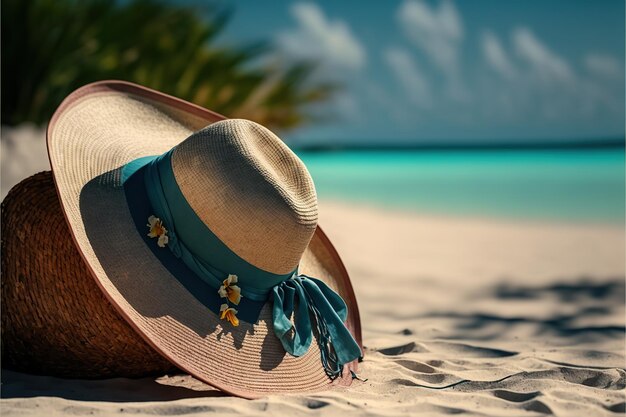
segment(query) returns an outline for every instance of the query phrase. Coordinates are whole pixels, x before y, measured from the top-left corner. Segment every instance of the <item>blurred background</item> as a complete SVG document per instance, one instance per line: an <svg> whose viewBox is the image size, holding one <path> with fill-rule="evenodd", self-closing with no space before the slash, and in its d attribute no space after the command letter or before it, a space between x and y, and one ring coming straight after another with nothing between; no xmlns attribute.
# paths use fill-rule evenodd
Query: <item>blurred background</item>
<svg viewBox="0 0 626 417"><path fill-rule="evenodd" d="M231 117L250 118L276 131L304 160L315 179L321 200L339 200L429 214L624 224L624 2L560 0L495 3L488 1L361 1L275 2L155 0L6 0L2 2L2 197L19 180L47 167L43 133L50 115L69 92L89 82L105 79L127 80L169 93Z"/></svg>
<svg viewBox="0 0 626 417"><path fill-rule="evenodd" d="M334 414L406 415L414 412L484 415L602 415L624 412L625 294L625 10L624 0L410 0L274 1L230 0L2 0L2 82L1 183L2 199L13 185L35 172L48 169L44 127L57 106L72 90L92 81L112 78L131 81L177 96L230 117L250 118L272 129L305 161L319 193L320 220L351 275L360 309L366 353L362 375L371 381L332 397L314 396L312 401L281 397L268 409L282 415L303 413L306 406ZM186 408L145 404L121 408L116 399L134 395L126 382L70 382L3 372L2 391L15 398L15 415L30 407L34 415L75 410L109 415L112 409L159 414L206 410L195 401ZM228 407L210 405L207 410L258 415L259 401ZM50 400L50 395L90 401L79 406ZM148 392L153 380L134 385L137 392ZM115 402L113 406L94 403L97 398Z"/></svg>

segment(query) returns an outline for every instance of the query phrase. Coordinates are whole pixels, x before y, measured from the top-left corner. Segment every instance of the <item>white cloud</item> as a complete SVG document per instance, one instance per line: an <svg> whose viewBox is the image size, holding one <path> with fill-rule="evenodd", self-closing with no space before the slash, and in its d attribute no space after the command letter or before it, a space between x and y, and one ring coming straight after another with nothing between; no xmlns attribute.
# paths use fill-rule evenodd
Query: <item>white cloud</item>
<svg viewBox="0 0 626 417"><path fill-rule="evenodd" d="M489 109L489 114L496 119L504 114L516 114L521 117L552 121L571 119L575 115L587 120L597 114L608 112L618 114L623 108L623 88L615 88L617 81L622 79L620 64L612 57L590 54L583 60L587 68L587 74L578 71L556 52L552 50L527 27L520 27L511 32L511 45L501 43L497 35L491 32L484 32L482 38L482 47L486 65L503 77L499 79L487 76L481 94L485 107ZM515 51L514 56L510 53L509 48Z"/></svg>
<svg viewBox="0 0 626 417"><path fill-rule="evenodd" d="M527 62L541 79L548 82L558 81L567 82L575 80L574 74L567 62L552 51L537 38L529 28L523 27L514 30L513 35L513 41L518 55Z"/></svg>
<svg viewBox="0 0 626 417"><path fill-rule="evenodd" d="M509 58L497 36L492 31L485 31L482 37L481 44L486 61L492 68L495 71L505 78L510 79L515 78L517 71Z"/></svg>
<svg viewBox="0 0 626 417"><path fill-rule="evenodd" d="M584 64L588 71L596 75L607 78L616 78L623 77L624 73L618 60L614 56L595 54L590 54L585 57Z"/></svg>
<svg viewBox="0 0 626 417"><path fill-rule="evenodd" d="M422 1L406 0L399 8L396 16L407 37L419 48L426 53L436 66L449 75L458 72L458 57L459 45L463 38L463 29L460 17L453 3L447 0L440 2L438 8L432 7Z"/></svg>
<svg viewBox="0 0 626 417"><path fill-rule="evenodd" d="M280 48L290 55L299 58L319 60L325 65L350 69L359 69L365 64L366 58L365 48L356 38L345 21L337 19L332 21L328 19L318 5L311 3L295 3L290 10L298 24L296 28L279 33L276 37L276 41Z"/></svg>
<svg viewBox="0 0 626 417"><path fill-rule="evenodd" d="M431 107L432 101L432 96L429 84L418 67L416 62L406 50L394 47L385 51L384 58L386 62L407 93L410 101L415 104L423 108Z"/></svg>
<svg viewBox="0 0 626 417"><path fill-rule="evenodd" d="M445 95L457 103L467 103L471 96L462 79L461 75L459 57L460 46L464 37L464 32L461 18L454 4L449 0L442 0L435 6L429 6L426 2L419 0L405 0L397 10L396 18L408 39L425 55L433 66L443 74L447 83L444 90Z"/></svg>

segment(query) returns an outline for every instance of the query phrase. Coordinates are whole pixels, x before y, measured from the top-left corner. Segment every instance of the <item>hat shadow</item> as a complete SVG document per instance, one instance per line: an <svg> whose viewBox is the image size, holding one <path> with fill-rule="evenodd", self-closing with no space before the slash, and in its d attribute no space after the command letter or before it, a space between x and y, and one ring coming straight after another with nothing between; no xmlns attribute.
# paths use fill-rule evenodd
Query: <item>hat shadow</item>
<svg viewBox="0 0 626 417"><path fill-rule="evenodd" d="M261 347L261 359L259 367L264 371L270 371L274 369L280 365L286 353L283 349L282 346L277 349L276 343L280 344L276 337L269 331L265 336L262 342ZM276 352L283 352L283 355L277 355Z"/></svg>
<svg viewBox="0 0 626 417"><path fill-rule="evenodd" d="M102 401L119 403L136 402L167 402L190 398L224 397L229 395L224 392L195 380L191 377L186 375L173 375L161 377L127 378L117 378L89 380L83 379L69 379L57 377L27 374L6 369L2 369L1 378L2 388L0 395L1 399L20 398L55 397L79 401Z"/></svg>
<svg viewBox="0 0 626 417"><path fill-rule="evenodd" d="M203 338L216 332L219 340L225 335L231 334L234 346L237 350L241 348L248 333L254 334L254 326L243 321L236 328L229 323L218 323L218 320L210 320L187 313L187 309L172 309L169 302L154 302L153 295L163 298L163 293L175 299L177 291L180 296L181 285L161 282L166 280L149 280L150 275L163 275L167 270L146 246L133 221L126 202L124 190L120 182L121 167L99 175L84 185L80 192L79 207L85 230L91 246L101 266L111 283L125 300L142 316L152 318L170 317ZM129 248L136 252L129 254Z"/></svg>

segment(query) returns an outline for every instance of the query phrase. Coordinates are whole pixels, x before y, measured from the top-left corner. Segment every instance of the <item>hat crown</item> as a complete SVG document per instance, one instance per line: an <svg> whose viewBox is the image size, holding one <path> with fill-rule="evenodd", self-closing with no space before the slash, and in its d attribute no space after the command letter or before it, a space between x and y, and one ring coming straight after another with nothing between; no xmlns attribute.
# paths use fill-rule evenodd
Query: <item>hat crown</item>
<svg viewBox="0 0 626 417"><path fill-rule="evenodd" d="M244 119L230 119L214 123L194 133L174 149L172 155L172 170L177 183L184 197L202 222L234 253L256 267L275 274L283 274L293 271L297 266L315 231L318 217L316 193L312 179L303 163L275 134L259 124Z"/></svg>

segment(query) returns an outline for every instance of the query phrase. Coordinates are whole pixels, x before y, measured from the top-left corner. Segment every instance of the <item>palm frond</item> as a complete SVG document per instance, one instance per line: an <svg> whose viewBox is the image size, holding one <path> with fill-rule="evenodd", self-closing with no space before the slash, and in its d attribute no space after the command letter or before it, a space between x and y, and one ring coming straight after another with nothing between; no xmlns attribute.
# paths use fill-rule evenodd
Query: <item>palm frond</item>
<svg viewBox="0 0 626 417"><path fill-rule="evenodd" d="M289 129L312 120L309 105L329 99L337 89L337 85L313 81L312 74L315 66L308 62L294 62L279 67L261 64L265 57L272 54L272 48L265 41L236 46L217 45L216 39L223 30L232 13L231 9L218 8L210 3L199 7L176 5L158 0L134 0L118 3L105 0L3 0L2 5L2 123L15 124L27 121L41 124L46 122L62 99L73 90L87 83L103 79L122 79L138 83L182 98L232 117L250 118L271 128Z"/></svg>

